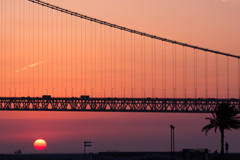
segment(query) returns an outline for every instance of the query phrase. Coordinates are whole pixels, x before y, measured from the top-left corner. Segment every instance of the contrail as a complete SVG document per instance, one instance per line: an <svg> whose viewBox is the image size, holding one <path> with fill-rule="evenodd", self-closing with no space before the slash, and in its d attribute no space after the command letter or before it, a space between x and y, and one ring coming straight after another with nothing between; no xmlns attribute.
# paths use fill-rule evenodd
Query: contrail
<svg viewBox="0 0 240 160"><path fill-rule="evenodd" d="M14 72L19 72L27 69L30 68L34 67L38 65L46 62L47 61L42 61L35 63L21 69Z"/></svg>

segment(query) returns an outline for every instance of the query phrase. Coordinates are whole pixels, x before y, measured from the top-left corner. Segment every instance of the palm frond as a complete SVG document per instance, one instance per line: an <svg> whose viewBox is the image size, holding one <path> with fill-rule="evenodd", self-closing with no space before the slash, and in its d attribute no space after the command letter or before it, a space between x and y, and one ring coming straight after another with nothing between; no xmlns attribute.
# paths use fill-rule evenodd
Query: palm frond
<svg viewBox="0 0 240 160"><path fill-rule="evenodd" d="M212 113L213 118L208 117L204 119L211 121L210 122L210 123L202 128L202 132L205 131L207 136L208 131L214 128L215 133L216 132L218 128L223 131L223 130L240 129L240 116L236 116L238 115L238 113L237 109L233 106L229 106L229 104L227 103L221 103L220 105L216 107Z"/></svg>

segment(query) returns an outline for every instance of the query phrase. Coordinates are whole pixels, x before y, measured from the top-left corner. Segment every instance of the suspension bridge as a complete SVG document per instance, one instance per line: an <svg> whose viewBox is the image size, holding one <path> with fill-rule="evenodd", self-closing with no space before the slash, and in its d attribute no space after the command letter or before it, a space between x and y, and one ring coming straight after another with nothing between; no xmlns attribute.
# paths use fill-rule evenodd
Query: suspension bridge
<svg viewBox="0 0 240 160"><path fill-rule="evenodd" d="M194 113L210 113L219 103L228 103L236 107L240 112L240 65L239 56L165 38L114 24L94 18L39 0L1 0L0 33L1 42L0 95L0 110L13 111L19 110L23 111L77 111L144 112L171 112Z"/></svg>

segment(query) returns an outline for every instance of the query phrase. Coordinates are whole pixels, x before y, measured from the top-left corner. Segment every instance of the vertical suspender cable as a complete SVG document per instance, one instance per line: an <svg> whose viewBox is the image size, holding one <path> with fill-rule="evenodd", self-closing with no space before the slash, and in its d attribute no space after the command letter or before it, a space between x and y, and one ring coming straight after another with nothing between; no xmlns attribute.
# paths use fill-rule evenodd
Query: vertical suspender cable
<svg viewBox="0 0 240 160"><path fill-rule="evenodd" d="M122 88L123 90L122 85L123 87L122 82L122 65L123 57L122 53L123 55L122 50L122 29L120 30L121 34L121 41L120 39L121 43L120 44L121 48L121 52L120 50L121 54L121 99L122 97Z"/></svg>
<svg viewBox="0 0 240 160"><path fill-rule="evenodd" d="M67 37L68 33L68 27L67 29L68 25L67 26L68 22L68 20L67 16L68 16L66 13L66 86L65 90L66 94L65 92L66 95L65 95L67 98L67 81L68 83L67 78L67 74L68 68L67 59L68 55L67 57L68 53L67 55L68 51L68 42L67 44L68 40L68 35Z"/></svg>
<svg viewBox="0 0 240 160"><path fill-rule="evenodd" d="M176 43L175 45L175 55L174 56L175 60L174 64L175 62L175 83L174 81L175 85L174 84L175 89L174 87L175 93L175 99L176 97L176 80L177 82L176 78L177 79L176 75L177 73L177 69L176 64L177 66L176 55Z"/></svg>
<svg viewBox="0 0 240 160"><path fill-rule="evenodd" d="M15 84L16 86L15 81L15 68L16 70L15 66L16 58L15 60L16 44L16 23L15 25L16 21L16 19L15 15L16 17L15 11L16 7L15 6L15 0L13 3L13 70L10 71L10 75L12 75L12 71L14 72L13 77L13 90L15 94L15 86L16 88ZM11 88L10 91L11 92L12 92ZM12 59L11 60L12 62Z"/></svg>
<svg viewBox="0 0 240 160"><path fill-rule="evenodd" d="M194 67L195 65L194 70L194 75L195 73L194 80L194 86L195 98L197 98L197 51L194 47Z"/></svg>
<svg viewBox="0 0 240 160"><path fill-rule="evenodd" d="M1 54L0 52L1 57L1 61L4 59L2 58L3 52L3 29L4 31L3 26L3 1L1 1L1 30L0 28L1 36L1 44L0 49L1 47ZM2 82L2 78L0 80L1 82L0 83L1 87L0 92L0 97L4 96L2 94L2 85L3 87ZM2 77L2 62L0 65L0 73L1 71L0 76ZM3 104L0 104L0 108L2 105Z"/></svg>
<svg viewBox="0 0 240 160"><path fill-rule="evenodd" d="M141 35L141 97L143 97L143 59L142 46L142 33Z"/></svg>
<svg viewBox="0 0 240 160"><path fill-rule="evenodd" d="M13 70L11 69L10 73L10 77L12 76L12 72L13 72L14 78L14 86L13 90L12 90L10 86L10 92L14 91L12 92L14 92L14 98L16 95L15 91L16 85L16 76L15 72L16 68L16 48L17 44L16 46L17 42L16 43L17 39L17 35L16 37L17 33L16 35L17 30L16 25L16 6L15 1L13 1L14 11L14 16L13 14L14 18L14 23L13 21L14 25L14 47L13 45L14 49L14 55L13 60L14 58L13 64L14 62L14 66Z"/></svg>
<svg viewBox="0 0 240 160"><path fill-rule="evenodd" d="M162 52L163 52L162 56L163 62L163 78L162 76L163 80L163 97L166 98L166 43L163 39L162 43L163 47Z"/></svg>
<svg viewBox="0 0 240 160"><path fill-rule="evenodd" d="M46 91L47 89L47 93L48 95L49 85L48 81L49 83L49 62L50 64L49 55L49 25L50 27L49 22L48 16L49 18L48 11L47 9L47 62L48 60L47 65L47 86Z"/></svg>
<svg viewBox="0 0 240 160"><path fill-rule="evenodd" d="M82 45L83 47L82 42L83 38L82 37L82 19L81 17L81 22L80 26L81 30L80 33L81 31L80 35L81 33L81 50L80 48L81 52L81 78L80 76L81 82L81 93L80 91L81 95L83 90L83 85L82 81L83 77L83 64L82 66L83 62L83 58L82 57L83 51L82 47L83 49Z"/></svg>
<svg viewBox="0 0 240 160"><path fill-rule="evenodd" d="M176 98L176 45L177 44L173 43L173 98Z"/></svg>
<svg viewBox="0 0 240 160"><path fill-rule="evenodd" d="M132 72L133 68L132 70L133 66L132 68L133 62L133 52L132 54L133 50L132 52L133 49L132 44L133 46L132 41L133 41L132 38L132 31L131 33L131 85L132 97L133 99L133 75L132 77L133 73L132 75L133 70Z"/></svg>
<svg viewBox="0 0 240 160"><path fill-rule="evenodd" d="M3 1L1 1L1 31L0 29L1 35L1 60L3 60ZM2 80L3 82L2 78L0 79L1 81L1 95L0 96L3 97L2 92L2 87L3 89L2 85L3 86ZM3 66L2 68L3 64L2 62L1 64L1 70L0 68L1 76L2 77L3 77L2 74Z"/></svg>
<svg viewBox="0 0 240 160"><path fill-rule="evenodd" d="M183 66L184 70L184 74L183 77L184 77L183 81L184 85L183 83L184 87L184 98L187 98L187 63L186 48L184 44L183 49L183 62L184 62Z"/></svg>
<svg viewBox="0 0 240 160"><path fill-rule="evenodd" d="M87 79L86 77L87 73L86 75L87 65L87 39L86 35L87 33L86 26L86 22L87 22L85 18L85 96L86 94L86 88L87 86L86 81L87 83L86 79Z"/></svg>
<svg viewBox="0 0 240 160"><path fill-rule="evenodd" d="M48 20L49 22L48 17L49 17L48 12L48 8L47 10L47 19L46 17L47 23L47 28L46 26L47 30L47 38L46 36L47 40L46 39L47 43L47 52L46 50L47 54L47 86L46 91L47 89L47 95L48 93L48 87L49 89L48 82L49 77L48 79L49 74L48 76L49 70L49 46L48 48L49 44L49 34L48 29L49 31L49 27L48 22L49 24Z"/></svg>
<svg viewBox="0 0 240 160"><path fill-rule="evenodd" d="M53 63L54 61L53 62L54 49L53 51L54 47L54 30L53 23L54 25L53 20L53 8L52 11L52 94L54 97L54 84L53 79L54 79L53 75L54 67Z"/></svg>
<svg viewBox="0 0 240 160"><path fill-rule="evenodd" d="M30 58L31 46L30 48L31 44L31 26L30 28L31 24L30 19L31 11L30 2L29 5L29 65L31 65ZM29 82L28 95L30 91L30 82L31 84L30 77L30 67L29 70L29 76L28 74L29 78L28 79ZM28 96L30 96L29 94Z"/></svg>
<svg viewBox="0 0 240 160"><path fill-rule="evenodd" d="M4 19L3 21L4 17L4 9L3 4L4 6L4 1L2 0L1 3L1 31L0 29L1 35L1 60L3 60L4 50L4 43L3 45L4 38L3 34L4 30L4 25L3 27ZM0 91L1 89L1 94L0 96L3 97L3 78L0 79L1 83L0 84L1 84L1 88ZM3 70L3 63L0 64L1 65L0 74L2 78L3 76L2 72Z"/></svg>
<svg viewBox="0 0 240 160"><path fill-rule="evenodd" d="M61 83L62 87L61 85L62 89L61 87L62 90L62 97L65 97L63 95L64 95L64 91L63 80L63 44L64 46L63 37L63 14L61 14L61 77L62 75L61 81L62 85Z"/></svg>
<svg viewBox="0 0 240 160"><path fill-rule="evenodd" d="M197 95L198 81L198 60L197 56L198 58L197 49L196 52L196 99L198 95Z"/></svg>
<svg viewBox="0 0 240 160"><path fill-rule="evenodd" d="M227 56L227 97L229 100L229 56Z"/></svg>
<svg viewBox="0 0 240 160"><path fill-rule="evenodd" d="M101 74L101 97L103 97L102 94L103 89L102 86L103 81L102 78L103 78L102 74L103 70L102 63L103 59L102 61L103 57L102 54L103 54L102 50L103 50L102 42L103 38L102 33L102 22L100 25L100 58L101 56L100 60L101 72L100 70Z"/></svg>
<svg viewBox="0 0 240 160"><path fill-rule="evenodd" d="M218 85L219 87L218 82L218 54L216 54L216 97L218 100L218 88L219 90Z"/></svg>
<svg viewBox="0 0 240 160"><path fill-rule="evenodd" d="M132 78L132 31L131 34L131 89L130 87L132 94L132 99L133 97L133 91Z"/></svg>
<svg viewBox="0 0 240 160"><path fill-rule="evenodd" d="M112 53L112 26L110 26L110 53L111 57L110 57L111 71L111 75L110 73L111 77L110 75L111 79L111 89L110 87L111 93L111 97L113 97L112 88L113 88L112 85L112 71L113 73L112 66L112 56L113 58Z"/></svg>
<svg viewBox="0 0 240 160"><path fill-rule="evenodd" d="M195 51L196 51L194 47L194 97L195 99L196 97L196 52Z"/></svg>
<svg viewBox="0 0 240 160"><path fill-rule="evenodd" d="M185 52L184 47L186 46L183 46L183 97L186 98L186 94L185 83Z"/></svg>
<svg viewBox="0 0 240 160"><path fill-rule="evenodd" d="M34 36L34 30L35 32L34 27L35 27L34 22L34 17L35 19L34 15L35 17L34 12L34 2L33 4L33 16L32 14L33 20L33 28L32 32L33 36L32 34L33 41L32 39L33 43L33 53L32 51L33 57L33 65L34 63L34 55L35 53L34 51L35 47L34 49L35 45L34 47L35 42L34 44L35 41ZM33 78L32 76L33 82L33 87L32 85L33 89L33 96L35 96L34 93L34 88L35 90L34 85L35 87L34 81L35 77L34 72L35 71L33 66L33 75L32 73Z"/></svg>
<svg viewBox="0 0 240 160"><path fill-rule="evenodd" d="M187 83L188 85L187 80L188 80L187 77L187 50L186 49L188 48L185 47L185 76L186 82L185 80L186 92L186 96L185 96L187 99Z"/></svg>
<svg viewBox="0 0 240 160"><path fill-rule="evenodd" d="M4 95L7 96L6 93L7 88L6 87L6 81L7 83L6 74L6 65L7 59L6 58L7 44L6 42L7 38L6 31L7 33L7 16L6 9L7 7L6 0L5 1L5 23L4 21L5 27L5 33L4 31L5 35L4 34L5 38L5 45L4 49L5 55L5 77L4 75L5 79L5 91Z"/></svg>
<svg viewBox="0 0 240 160"><path fill-rule="evenodd" d="M205 97L208 98L208 55L206 51L205 52Z"/></svg>
<svg viewBox="0 0 240 160"><path fill-rule="evenodd" d="M44 60L44 12L43 11L44 7L42 5L42 60ZM42 65L42 94L43 96L44 87L43 83L44 79L44 73L43 75L44 71L44 65Z"/></svg>
<svg viewBox="0 0 240 160"><path fill-rule="evenodd" d="M58 97L59 85L58 80L59 82L59 72L58 74L59 70L59 67L58 69L59 63L59 55L58 50L59 52L58 46L59 36L58 35L59 31L58 28L59 30L58 23L59 22L58 15L58 11L56 14L56 47L57 61L57 65L56 70L57 68L56 75L57 73L56 78L56 82L57 80L56 87L56 97Z"/></svg>
<svg viewBox="0 0 240 160"><path fill-rule="evenodd" d="M21 7L22 3L21 5L21 0L19 0L19 18L20 16L19 20L20 18L19 24L20 22L19 27L19 32L20 30L19 35L19 59L20 65L19 70L20 74L19 81L19 91L20 97L22 95L21 92L21 85L22 87L21 80L22 76L20 75L22 75L21 71L22 67L21 66L22 57L21 53L22 55L21 47L22 49L21 45L22 47L21 39L22 41L21 36L21 30L22 32L21 27L21 21L22 21L21 17L22 19L21 14L21 9L22 5ZM15 74L15 71L14 72Z"/></svg>
<svg viewBox="0 0 240 160"><path fill-rule="evenodd" d="M96 89L97 85L96 84L96 76L97 76L96 72L96 68L97 62L96 61L97 61L96 57L97 47L97 34L96 36L97 32L96 24L95 22L95 98L96 96L97 87Z"/></svg>
<svg viewBox="0 0 240 160"><path fill-rule="evenodd" d="M1 35L1 60L3 60L3 52L4 54L3 50L4 46L3 45L3 29L4 31L3 24L3 14L4 16L3 7L3 2L5 1L2 0L1 3L1 31L0 29ZM2 80L2 78L0 79L1 83L0 81L1 87L0 96L3 97L2 90L3 86L2 88L3 85ZM2 66L3 63L1 63L0 66L1 66L0 70L1 74L0 72L1 77L3 77L2 74L3 67Z"/></svg>
<svg viewBox="0 0 240 160"><path fill-rule="evenodd" d="M3 15L6 15L6 7L3 6L6 6L6 0L0 2L2 2L2 10L1 8L2 14L1 13L2 17L2 31L1 29L2 33L1 31L2 39L2 45L1 49L2 51L1 58L3 61L4 62L4 56L6 53L6 18L5 20L6 16ZM3 79L4 73L3 74L4 70L4 64L5 63L1 63L1 78L2 76L1 81L1 96L3 97L4 89L4 85L3 81L4 83L4 77ZM6 96L5 94L4 96ZM5 62L6 64L6 61Z"/></svg>
<svg viewBox="0 0 240 160"><path fill-rule="evenodd" d="M164 96L164 91L165 93L164 88L164 43L162 39L162 99Z"/></svg>
<svg viewBox="0 0 240 160"><path fill-rule="evenodd" d="M187 57L186 46L185 49L185 98L187 98Z"/></svg>
<svg viewBox="0 0 240 160"><path fill-rule="evenodd" d="M173 54L172 55L173 65L173 98L175 98L175 94L174 93L175 93L174 88L174 82L175 81L174 77L175 79L174 74L175 76L174 71L175 71L174 68L175 70L174 61L174 43L172 43L172 50Z"/></svg>
<svg viewBox="0 0 240 160"><path fill-rule="evenodd" d="M12 15L12 6L16 6L15 5L15 1L13 5L12 3L12 0L10 0L10 29L11 27L10 32L10 38L13 39L13 43L14 43L12 47L12 44L12 40L10 40L9 44L10 48L9 46L10 58L10 70L9 75L10 81L9 79L10 83L10 88L9 86L10 90L9 88L10 92L10 98L11 96L12 77L12 65L13 67L12 63L13 59L12 61L12 49L13 47L14 52L15 50L15 27L13 28L14 32L13 30L14 34L14 37L12 37L12 18L14 22L13 22L15 26L15 15L16 14ZM15 7L14 7L14 11L13 11L15 14ZM15 72L15 67L14 70ZM15 61L14 62L15 64ZM14 74L15 76L15 73ZM14 87L15 89L15 86Z"/></svg>
<svg viewBox="0 0 240 160"><path fill-rule="evenodd" d="M134 51L133 58L134 62L133 63L133 68L134 72L133 77L133 89L134 87L133 92L134 97L135 95L135 91L136 89L135 84L136 86L135 82L136 84L135 76L136 72L135 69L136 71L135 67L136 63L135 65L135 34L134 32L133 46Z"/></svg>
<svg viewBox="0 0 240 160"><path fill-rule="evenodd" d="M164 58L163 57L164 69L164 98L166 98L166 90L167 92L166 85L166 41L164 41L163 44L164 45L163 50L164 48L163 52L163 56Z"/></svg>
<svg viewBox="0 0 240 160"><path fill-rule="evenodd" d="M144 66L143 73L144 71L143 75L143 79L144 83L143 81L144 88L143 86L144 90L144 97L145 99L146 85L146 60L145 53L146 55L145 46L145 39L146 39L144 35L143 44L143 54Z"/></svg>
<svg viewBox="0 0 240 160"><path fill-rule="evenodd" d="M114 30L114 55L113 59L114 67L114 94L116 98L116 89L117 91L116 84L116 39L115 28Z"/></svg>
<svg viewBox="0 0 240 160"><path fill-rule="evenodd" d="M39 16L40 18L39 14L40 16L39 9L39 4L38 7L38 62L40 62L40 51L39 53L40 49L39 44L40 46L39 42L40 44L40 33L39 35L40 29L40 22L39 24L40 19ZM39 76L39 70L40 66L38 66L38 97L39 95L39 81L40 77Z"/></svg>
<svg viewBox="0 0 240 160"><path fill-rule="evenodd" d="M123 32L124 34L123 40L123 44L124 50L123 48L124 56L124 61L123 59L124 63L124 72L123 70L124 76L123 75L124 79L124 88L123 86L124 90L124 99L125 97L125 93L126 87L125 89L126 85L125 82L126 84L125 75L125 70L126 72L125 67L126 67L125 64L126 58L125 54L126 56L125 47L125 31Z"/></svg>
<svg viewBox="0 0 240 160"><path fill-rule="evenodd" d="M72 37L72 14L71 17L71 28L70 26L71 32L71 45L70 43L71 47L71 84L72 96L73 98L73 76L72 75L73 69L72 65L73 65L72 57L73 51L72 46L73 42Z"/></svg>
<svg viewBox="0 0 240 160"><path fill-rule="evenodd" d="M238 57L238 94L239 94L238 98L240 99L240 59Z"/></svg>
<svg viewBox="0 0 240 160"><path fill-rule="evenodd" d="M104 36L105 34L104 39L104 49L105 59L104 57L105 60L104 61L105 65L104 63L105 68L104 66L105 70L105 79L104 84L105 82L104 88L105 88L104 92L104 96L105 98L106 86L107 88L106 83L106 79L107 81L106 74L106 26L104 26Z"/></svg>
<svg viewBox="0 0 240 160"><path fill-rule="evenodd" d="M156 40L154 40L154 93L155 97L157 97L156 90L157 92L156 79L156 71L157 73L156 66Z"/></svg>
<svg viewBox="0 0 240 160"><path fill-rule="evenodd" d="M153 57L154 53L154 51L153 47L154 49L153 44L154 46L153 41L153 37L151 37L151 41L152 45L151 43L152 55L151 59L152 67L152 98L154 98L154 81L153 83L154 79L154 59L153 61L154 55Z"/></svg>
<svg viewBox="0 0 240 160"><path fill-rule="evenodd" d="M76 92L75 90L76 94L77 96L78 94L78 51L77 53L78 49L78 37L77 39L78 35L78 20L77 22L78 18L77 20L78 17L75 17L75 28L76 26L75 31L76 31L75 38L75 47L76 61L75 59L76 67Z"/></svg>
<svg viewBox="0 0 240 160"><path fill-rule="evenodd" d="M93 47L92 43L93 39L92 41L92 21L90 21L90 57L91 55L90 60L91 76L91 80L90 78L91 84L91 89L90 87L91 91L91 97L93 97L92 88L92 78L93 80L92 75L92 45Z"/></svg>
<svg viewBox="0 0 240 160"><path fill-rule="evenodd" d="M23 13L23 33L22 40L24 45L23 46L23 56L24 58L25 56L25 22L24 24L25 20L25 7L24 3L26 2L23 2L23 11L22 9ZM25 77L25 73L24 75L25 72L23 72L23 97L25 94L24 95L25 83L25 79L24 81ZM26 60L23 58L23 61L24 61ZM24 62L23 62L23 66L24 66Z"/></svg>
<svg viewBox="0 0 240 160"><path fill-rule="evenodd" d="M22 7L22 14L23 26L22 30L23 28L23 34L22 38L23 46L22 50L23 56L22 61L23 59L23 66L24 68L24 63L25 59L24 61L25 47L25 27L24 23L25 19L25 13L24 15L25 11L25 7L24 3L26 2L23 2L22 5L23 9ZM23 71L23 80L22 87L23 97L25 95L24 92L25 86L25 82L24 84L25 81L24 80L25 76Z"/></svg>

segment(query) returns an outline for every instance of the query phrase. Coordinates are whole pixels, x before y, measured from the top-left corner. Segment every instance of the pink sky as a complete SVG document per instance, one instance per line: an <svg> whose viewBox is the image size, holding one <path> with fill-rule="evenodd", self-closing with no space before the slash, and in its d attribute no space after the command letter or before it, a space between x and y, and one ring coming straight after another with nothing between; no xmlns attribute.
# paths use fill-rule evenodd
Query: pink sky
<svg viewBox="0 0 240 160"><path fill-rule="evenodd" d="M42 138L47 141L48 147L40 153L49 153L82 152L83 140L92 140L93 146L88 150L94 152L109 150L134 151L168 151L170 147L170 124L176 125L176 150L187 148L199 148L206 147L213 151L216 149L220 150L220 135L211 130L207 137L199 131L208 122L203 119L211 114L172 114L162 113L158 114L146 113L114 113L60 112L0 112L1 126L0 132L2 138L0 148L1 152L12 153L20 147L24 153L37 153L32 144L35 139ZM124 86L125 81L126 96L131 97L133 87L135 97L143 97L141 70L136 71L136 76L131 80L130 41L131 35L126 33L126 69L124 81L119 81L121 71L120 62L116 60L116 69L113 73L119 78L113 78L112 84L109 78L111 71L107 70L107 79L103 79L102 86L98 80L96 84L94 75L91 82L90 66L95 60L86 62L88 69L86 78L83 70L83 84L80 83L80 74L74 74L81 71L80 56L76 51L75 46L79 50L80 46L76 45L75 36L79 35L77 41L80 42L80 30L73 29L73 39L69 36L71 30L67 31L69 38L61 34L60 15L58 25L54 22L54 39L59 39L52 44L51 25L51 10L44 9L44 20L40 19L39 23L44 26L43 37L41 27L38 34L37 5L34 5L35 12L35 27L33 31L31 20L30 37L35 33L34 39L29 44L28 5L28 0L8 1L8 18L11 19L10 2L16 2L16 41L12 41L13 34L7 30L7 57L5 62L5 52L1 49L1 74L4 78L4 65L10 71L6 78L1 80L1 96L13 96L16 88L16 96L27 96L30 89L30 96L40 96L48 93L56 96L65 96L65 88L67 88L67 96L77 96L84 94L85 78L87 82L87 94L98 96L103 96L105 87L106 97L111 95L111 88L114 88L113 96L123 96L123 91L120 85ZM46 2L92 17L140 31L194 45L236 55L240 55L239 45L240 29L240 2L236 0L204 0L200 1L182 0L135 0L129 1L125 0L117 1L106 0L102 1L93 0L87 1L71 0L67 1L61 0L46 0ZM198 51L198 97L204 97L205 84L204 71L204 52ZM238 98L237 79L237 60L230 58L230 98ZM177 96L183 97L182 56L182 47L177 46ZM219 97L226 98L226 59L219 55L219 67L221 79L219 81ZM215 54L209 54L209 97L216 97L215 76ZM167 45L168 56L167 75L167 97L172 97L172 45ZM153 85L156 90L155 96L162 98L161 55L157 54L156 69L156 81ZM188 49L188 97L193 99L193 50ZM239 146L237 142L239 131L226 132L226 140L230 144L230 152L239 152ZM70 50L71 39L73 42L73 59L62 59L65 65L61 65L61 54L65 55L66 46L61 44L61 35L68 44L67 46ZM146 38L146 63L151 64L151 41ZM141 38L136 35L136 61L141 62L140 50ZM13 54L12 46L19 50L20 37L24 34L27 36L21 42L23 46L20 52L16 51L16 61L11 61ZM146 96L152 96L152 79L146 77ZM1 11L1 34L1 47L5 45L3 22L4 16ZM25 7L25 17L18 16L20 1ZM96 65L97 79L101 77L100 62L96 60L98 64L93 65L93 72ZM120 32L116 30L117 40L116 53L120 53L119 41ZM86 59L90 59L91 39L87 37L88 54ZM145 76L151 77L151 66L147 64ZM29 63L29 47L32 53L40 52L40 57L30 55ZM111 47L107 46L107 63L109 61ZM107 44L110 44L110 30L107 30ZM161 43L157 42L156 51L161 52ZM49 14L49 30L46 29L47 14ZM71 76L71 60L73 60L73 74ZM7 28L11 28L13 24L9 20ZM101 53L98 49L97 59L101 58ZM139 69L142 63L137 63L135 67ZM119 61L121 53L114 57ZM100 41L97 41L97 48L100 49ZM135 86L131 86L131 81L135 81ZM0 8L5 1L5 0L1 0ZM13 76L17 79L14 86ZM38 49L38 39L40 43L40 49ZM61 66L63 66L63 74L61 74ZM23 24L18 18L23 18ZM100 38L100 32L95 36ZM87 23L88 30L91 23ZM78 54L79 61L75 61ZM68 17L68 26L71 19ZM67 63L69 68L64 69ZM78 26L81 20L77 20ZM108 63L107 68L112 67ZM85 48L83 42L83 53ZM82 65L86 66L84 60ZM50 79L47 81L47 74ZM54 16L58 15L54 11ZM73 24L76 22L74 17ZM40 5L40 14L42 8ZM96 29L99 30L99 24ZM56 30L59 37L57 38ZM57 73L58 64L59 68Z"/></svg>

